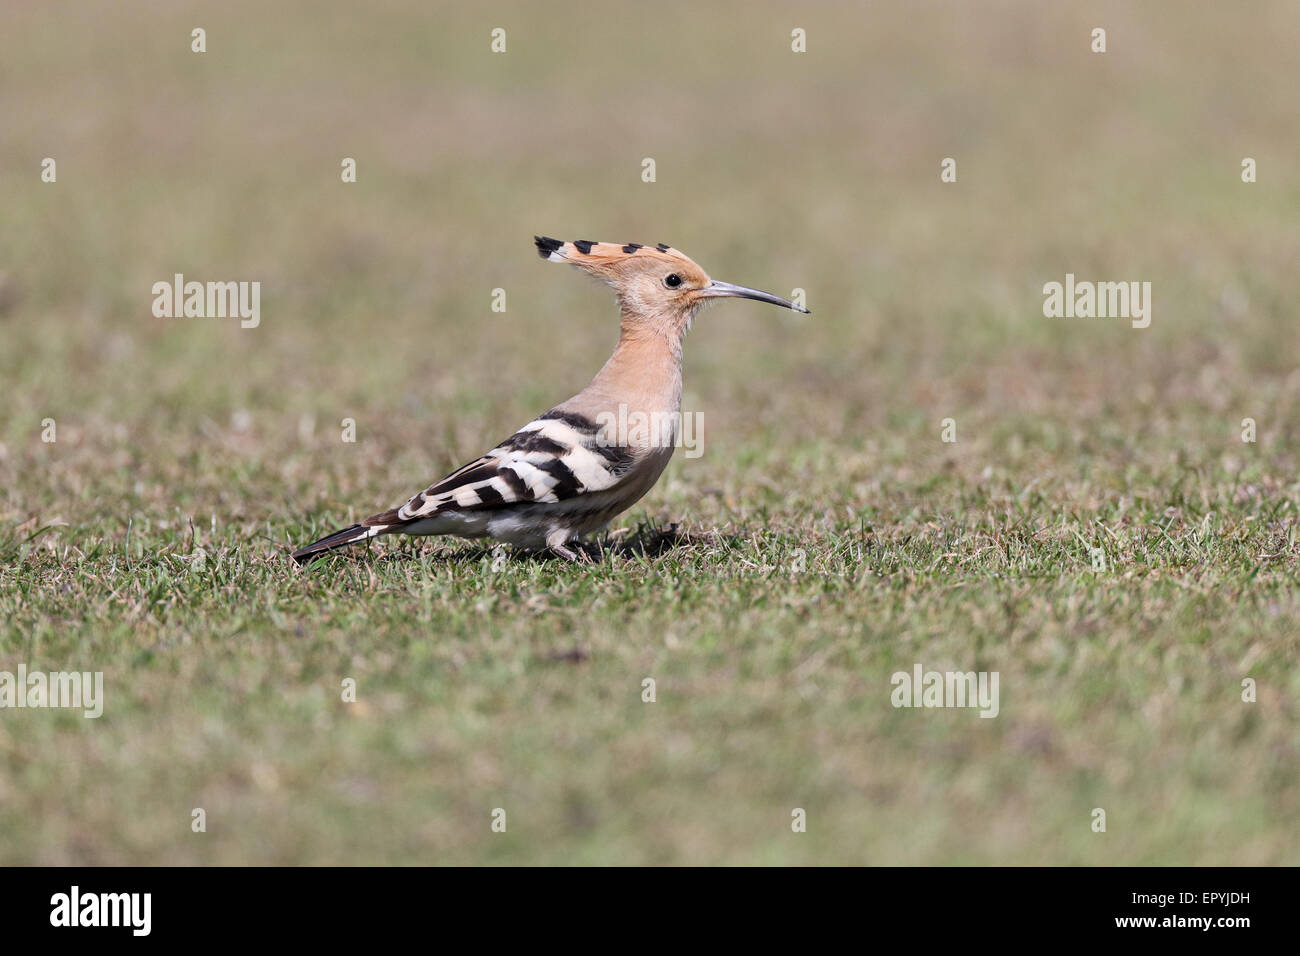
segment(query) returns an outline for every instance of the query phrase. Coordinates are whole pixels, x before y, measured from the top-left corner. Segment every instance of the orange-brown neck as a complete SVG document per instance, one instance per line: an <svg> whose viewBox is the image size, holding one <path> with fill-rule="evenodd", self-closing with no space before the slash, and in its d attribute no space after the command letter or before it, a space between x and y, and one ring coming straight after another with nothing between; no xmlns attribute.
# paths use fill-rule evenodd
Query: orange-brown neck
<svg viewBox="0 0 1300 956"><path fill-rule="evenodd" d="M612 355L584 390L565 404L565 408L591 416L602 412L615 411L623 404L629 411L649 413L676 412L680 410L682 387L682 342L688 323L686 316L675 322L666 316L661 319L649 318L624 310L619 341Z"/></svg>

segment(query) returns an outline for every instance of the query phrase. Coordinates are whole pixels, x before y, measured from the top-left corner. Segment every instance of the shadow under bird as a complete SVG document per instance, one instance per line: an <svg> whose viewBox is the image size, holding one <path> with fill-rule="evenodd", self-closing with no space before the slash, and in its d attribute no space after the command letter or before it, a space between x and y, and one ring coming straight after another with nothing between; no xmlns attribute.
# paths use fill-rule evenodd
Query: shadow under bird
<svg viewBox="0 0 1300 956"><path fill-rule="evenodd" d="M302 563L324 552L392 533L488 538L527 549L547 549L571 561L580 557L567 546L575 538L601 529L645 495L661 476L675 448L682 393L682 342L698 311L709 300L728 297L748 298L807 313L808 309L766 292L711 279L693 260L667 245L648 246L536 237L537 253L548 261L569 263L610 284L621 308L621 332L613 354L584 390L529 423L481 457L442 478L401 505L296 550L292 557ZM625 428L629 420L672 423L668 431Z"/></svg>

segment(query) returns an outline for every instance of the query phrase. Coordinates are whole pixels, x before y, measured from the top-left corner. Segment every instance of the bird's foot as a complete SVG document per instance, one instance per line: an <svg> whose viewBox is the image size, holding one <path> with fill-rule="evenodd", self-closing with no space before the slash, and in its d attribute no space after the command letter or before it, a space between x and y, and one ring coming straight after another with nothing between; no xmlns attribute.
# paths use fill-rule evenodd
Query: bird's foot
<svg viewBox="0 0 1300 956"><path fill-rule="evenodd" d="M556 555L570 562L577 563L590 563L590 558L581 550L575 552L564 544L560 544L549 545L549 550Z"/></svg>

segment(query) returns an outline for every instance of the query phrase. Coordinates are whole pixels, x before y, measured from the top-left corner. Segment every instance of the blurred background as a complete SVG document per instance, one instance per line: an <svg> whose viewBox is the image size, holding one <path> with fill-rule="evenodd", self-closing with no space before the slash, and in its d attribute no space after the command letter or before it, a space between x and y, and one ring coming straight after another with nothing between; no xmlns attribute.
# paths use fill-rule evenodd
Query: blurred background
<svg viewBox="0 0 1300 956"><path fill-rule="evenodd" d="M671 243L729 282L808 291L811 322L750 307L708 312L689 344L688 388L717 431L729 432L750 407L815 418L819 436L855 441L894 418L1042 414L1088 422L1110 404L1196 402L1226 414L1233 382L1250 382L1258 419L1276 420L1286 379L1298 191L1293 96L1295 7L1290 3L1111 5L824 4L796 13L755 3L591 9L577 5L200 4L122 3L109 10L62 3L7 4L0 95L5 118L4 343L7 439L14 442L29 416L66 410L153 432L256 408L260 426L295 434L300 414L366 408L370 434L414 403L449 424L471 404L500 402L509 421L581 386L611 349L616 317L604 292L535 260L532 235ZM1044 320L1041 285L1065 276L1152 281L1154 325L1139 334L1121 322ZM151 284L179 272L197 279L260 279L263 324L153 320ZM1110 52L1091 54L1090 28L1105 23ZM58 184L40 189L40 160L58 160ZM196 16L207 31L208 53L189 52ZM1240 182L1242 157L1259 161L1259 184ZM357 158L358 183L340 183L341 158ZM942 158L958 160L958 183L939 183ZM490 54L490 31L507 30L508 53ZM792 27L807 30L808 53L791 53ZM491 312L491 289L507 289L508 312ZM657 183L641 182L642 158L656 160ZM1195 433L1203 417L1180 418Z"/></svg>
<svg viewBox="0 0 1300 956"><path fill-rule="evenodd" d="M191 522L227 545L266 552L400 500L584 385L614 346L618 317L606 289L536 258L533 235L673 244L718 278L786 295L804 288L811 318L741 302L707 310L686 343L686 408L705 414L705 457L672 469L631 518L788 533L793 540L872 523L904 540L990 503L1071 546L1068 521L1137 510L1194 526L1206 510L1235 508L1243 530L1294 511L1296 414L1295 303L1300 296L1300 132L1296 111L1300 7L1293 3L712 3L122 2L111 5L17 0L0 10L0 515L9 537L7 660L114 659L144 668L110 737L24 715L0 726L0 821L43 820L27 837L9 830L5 862L370 862L482 858L478 845L380 828L373 817L401 804L478 819L427 781L386 776L331 792L310 822L286 823L286 780L315 778L341 748L377 752L368 733L313 744L260 737L263 758L227 739L213 779L164 724L201 730L235 706L214 698L196 715L183 702L208 659L169 664L168 646L289 634L311 597L241 625L224 606L145 595L134 610L94 596L113 588L59 551L24 577L28 532L55 523L59 550L119 547L131 522L144 544L184 540ZM1214 584L1144 612L1140 594L1122 629L1078 621L1068 586L1038 611L1041 714L995 744L931 737L933 778L907 755L917 723L866 760L858 656L815 677L836 712L775 709L769 739L699 748L703 765L735 768L695 792L705 804L748 792L788 817L786 794L750 786L741 764L770 784L805 768L831 791L873 795L801 849L778 848L736 821L723 835L684 820L692 803L636 783L636 760L603 761L557 790L556 819L573 831L572 858L594 861L1110 862L1295 862L1296 784L1250 773L1296 767L1289 696L1272 697L1273 730L1248 745L1250 771L1231 763L1229 743L1185 757L1142 784L1163 705L1121 707L1121 755L1089 757L1089 703L1050 716L1078 634L1141 638L1165 619L1230 636L1222 665L1231 698L1239 663L1294 661L1283 586L1296 576L1290 518L1280 534L1270 611ZM1122 858L1058 837L1050 806L1101 780L1140 791L1150 838ZM155 319L151 286L180 272L192 280L260 280L261 326L245 331L235 319ZM197 848L138 820L157 792L184 802L200 785L250 794L242 831ZM1043 317L1043 285L1065 277L1152 282L1153 323ZM955 595L937 594L923 630L948 650L902 656L934 664L1023 631L1000 597L968 618ZM887 614L863 593L814 608L802 627L842 640L879 625L879 646L907 631L910 593ZM594 644L659 640L666 624L652 588L633 607L595 612ZM360 595L346 618L308 622L305 640L327 635L340 653L401 623L366 617ZM1201 737L1205 700L1179 703L1155 657L1151 676L1180 718L1165 741ZM455 731L442 730L458 779L499 778ZM1025 763L1051 764L1035 799L1007 797ZM261 666L302 672L298 655L276 642ZM529 642L527 626L489 615L478 627ZM703 609L696 625L724 642L741 633ZM617 808L638 809L664 816L648 836ZM970 754L987 754L999 772L963 779ZM1156 823L1187 795L1187 818L1162 831ZM496 858L553 861L535 844ZM57 446L37 440L45 417L58 421ZM338 442L341 419L356 420L357 444ZM1258 421L1258 444L1239 441L1244 417ZM952 417L959 442L939 443L940 420ZM1258 161L1258 183L1241 182L1243 157ZM40 182L42 158L57 160L57 183ZM339 181L343 158L356 158L357 183ZM957 183L940 183L943 158L957 160ZM1090 52L1096 26L1107 30L1107 54ZM190 52L193 28L205 29L207 53ZM807 53L791 52L792 29L806 30ZM505 29L506 53L491 53L492 29ZM785 612L749 620L755 636ZM860 856L843 839L869 833Z"/></svg>

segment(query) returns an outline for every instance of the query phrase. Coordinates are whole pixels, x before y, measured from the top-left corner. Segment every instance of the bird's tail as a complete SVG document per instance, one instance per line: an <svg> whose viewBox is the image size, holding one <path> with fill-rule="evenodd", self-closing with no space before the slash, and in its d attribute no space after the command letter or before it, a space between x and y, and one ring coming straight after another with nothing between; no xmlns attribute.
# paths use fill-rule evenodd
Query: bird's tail
<svg viewBox="0 0 1300 956"><path fill-rule="evenodd" d="M384 533L388 529L389 525L369 525L357 524L338 531L301 548L292 553L292 558L300 564L305 563L316 555L340 548L369 539Z"/></svg>

